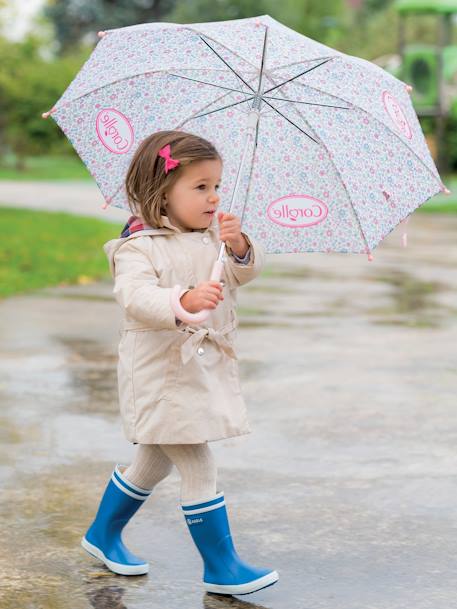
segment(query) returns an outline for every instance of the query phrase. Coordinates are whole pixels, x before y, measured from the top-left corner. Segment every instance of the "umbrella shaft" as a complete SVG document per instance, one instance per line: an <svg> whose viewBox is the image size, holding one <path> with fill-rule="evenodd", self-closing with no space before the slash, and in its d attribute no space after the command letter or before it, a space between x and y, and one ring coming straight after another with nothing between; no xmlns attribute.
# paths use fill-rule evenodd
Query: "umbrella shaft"
<svg viewBox="0 0 457 609"><path fill-rule="evenodd" d="M259 118L259 112L256 110L251 110L248 117L244 147L242 157L239 165L235 184L232 195L229 211L231 214L239 187L242 170L244 165L250 139L253 137ZM217 261L223 262L225 250L225 242L222 242L220 248Z"/></svg>

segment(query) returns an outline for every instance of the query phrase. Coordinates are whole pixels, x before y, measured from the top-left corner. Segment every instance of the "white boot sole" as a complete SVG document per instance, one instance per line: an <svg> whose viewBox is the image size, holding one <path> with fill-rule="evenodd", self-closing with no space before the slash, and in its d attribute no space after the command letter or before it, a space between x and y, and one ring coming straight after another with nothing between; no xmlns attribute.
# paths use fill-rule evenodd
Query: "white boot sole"
<svg viewBox="0 0 457 609"><path fill-rule="evenodd" d="M232 594L236 595L247 594L254 592L273 584L277 582L279 578L277 571L273 571L255 580L243 584L233 585L220 585L203 582L205 588L207 592L210 592L224 594Z"/></svg>
<svg viewBox="0 0 457 609"><path fill-rule="evenodd" d="M81 546L92 556L100 560L112 571L117 574L124 575L140 575L148 573L149 569L149 564L145 563L137 565L125 565L111 561L105 556L101 550L87 541L84 536L81 541Z"/></svg>

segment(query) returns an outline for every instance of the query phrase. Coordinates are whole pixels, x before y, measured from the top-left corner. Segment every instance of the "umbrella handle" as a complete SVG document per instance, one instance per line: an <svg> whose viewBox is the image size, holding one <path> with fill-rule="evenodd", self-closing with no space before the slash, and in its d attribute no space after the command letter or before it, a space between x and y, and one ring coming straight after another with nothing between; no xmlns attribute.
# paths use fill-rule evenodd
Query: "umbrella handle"
<svg viewBox="0 0 457 609"><path fill-rule="evenodd" d="M206 320L213 309L204 309L196 313L191 313L185 310L180 302L180 298L187 289L182 289L180 285L175 285L170 294L170 304L176 316L183 322L191 324L198 324ZM223 266L223 262L218 259L214 262L211 274L210 281L219 281L222 273Z"/></svg>
<svg viewBox="0 0 457 609"><path fill-rule="evenodd" d="M181 289L181 285L175 285L170 294L170 304L177 318L187 323L194 324L198 324L207 319L212 309L204 309L194 314L187 311L181 306L180 298L185 291ZM248 116L246 134L242 158L239 165L235 185L232 196L229 212L231 212L238 191L242 169L244 164L250 139L254 135L259 118L260 111L258 109L251 110ZM221 242L219 254L213 266L210 280L215 281L219 281L222 273L225 246L225 242Z"/></svg>

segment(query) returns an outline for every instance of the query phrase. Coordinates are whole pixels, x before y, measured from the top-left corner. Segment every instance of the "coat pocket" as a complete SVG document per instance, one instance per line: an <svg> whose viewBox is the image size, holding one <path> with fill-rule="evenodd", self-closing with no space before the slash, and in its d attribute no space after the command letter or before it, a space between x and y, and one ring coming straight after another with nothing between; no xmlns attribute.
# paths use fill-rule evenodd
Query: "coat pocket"
<svg viewBox="0 0 457 609"><path fill-rule="evenodd" d="M179 371L179 351L177 350L176 335L174 331L139 330L135 332L136 336L135 353L133 369L133 383L135 407L137 414L141 416L144 408L149 408L156 402L167 397L176 382Z"/></svg>
<svg viewBox="0 0 457 609"><path fill-rule="evenodd" d="M234 393L238 394L242 393L239 374L238 358L235 359L231 357L227 356L226 358L228 361L228 369L231 383L233 387ZM236 347L235 343L236 333L236 328L226 335L226 340L230 343L236 354Z"/></svg>
<svg viewBox="0 0 457 609"><path fill-rule="evenodd" d="M174 342L170 348L164 382L161 393L161 399L170 400L174 391L177 387L178 381L182 371L182 363L180 345L178 342Z"/></svg>

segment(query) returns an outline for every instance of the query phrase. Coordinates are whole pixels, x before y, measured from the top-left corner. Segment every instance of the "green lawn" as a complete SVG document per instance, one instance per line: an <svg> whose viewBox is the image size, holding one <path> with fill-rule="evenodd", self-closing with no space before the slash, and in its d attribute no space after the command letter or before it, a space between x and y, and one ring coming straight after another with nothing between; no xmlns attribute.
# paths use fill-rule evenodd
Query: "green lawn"
<svg viewBox="0 0 457 609"><path fill-rule="evenodd" d="M35 210L0 207L0 228L2 235L0 243L0 298L41 288L51 286L88 283L109 276L108 261L102 247L106 241L118 237L124 225L60 212L33 211ZM435 201L441 197L435 197L432 202L426 203L418 212L434 212L457 213L457 201L448 201L449 197L444 197L445 202Z"/></svg>
<svg viewBox="0 0 457 609"><path fill-rule="evenodd" d="M0 165L0 179L21 180L94 180L79 157L65 156L53 157L47 156L27 158L27 170L19 173L14 167L14 158L10 156L3 160L4 165ZM451 191L451 195L436 195L416 211L420 213L457 213L457 175L443 176L443 182Z"/></svg>
<svg viewBox="0 0 457 609"><path fill-rule="evenodd" d="M63 155L54 157L50 156L32 157L26 159L26 168L23 172L15 169L13 156L8 156L1 159L0 166L0 180L21 180L25 181L32 180L93 180L93 178L82 161L78 157L66 156Z"/></svg>
<svg viewBox="0 0 457 609"><path fill-rule="evenodd" d="M453 214L457 213L457 176L452 175L443 178L443 182L452 193L448 195L442 194L436 195L430 200L417 209L417 213L423 212L426 213L449 213Z"/></svg>
<svg viewBox="0 0 457 609"><path fill-rule="evenodd" d="M76 216L65 213L47 212L0 207L0 228L2 236L0 243L0 298L49 286L85 283L109 276L108 260L102 248L103 244L108 240L119 236L123 226L101 220Z"/></svg>

